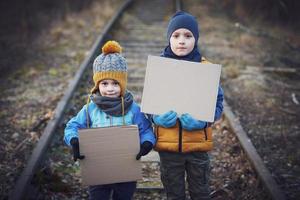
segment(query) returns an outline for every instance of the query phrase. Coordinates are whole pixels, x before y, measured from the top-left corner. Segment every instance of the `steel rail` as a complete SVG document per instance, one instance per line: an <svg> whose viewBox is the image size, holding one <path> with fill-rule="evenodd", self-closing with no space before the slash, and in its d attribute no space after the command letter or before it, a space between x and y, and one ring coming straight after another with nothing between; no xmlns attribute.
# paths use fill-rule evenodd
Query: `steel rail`
<svg viewBox="0 0 300 200"><path fill-rule="evenodd" d="M175 4L176 8L175 7L176 11L178 11L182 10L182 5L181 0L175 0Z"/></svg>
<svg viewBox="0 0 300 200"><path fill-rule="evenodd" d="M108 33L112 28L115 23L124 11L130 4L133 0L128 0L123 3L119 9L104 28L102 32L98 37L96 41L92 47L89 54L81 64L79 69L76 74L73 80L70 82L65 94L59 102L55 110L55 113L53 118L47 125L38 143L34 149L30 158L25 168L22 173L18 179L15 187L13 191L10 195L9 199L16 200L26 199L26 196L28 192L27 189L38 167L43 160L46 151L52 139L56 128L60 122L63 116L65 110L82 76L87 68L92 62L94 58L100 49L100 47L104 42Z"/></svg>
<svg viewBox="0 0 300 200"><path fill-rule="evenodd" d="M230 107L225 101L224 104L224 114L226 119L228 120L230 127L236 135L242 147L246 153L251 163L258 175L259 179L260 179L267 190L269 194L273 200L285 200L286 198L284 194L281 190L280 188L273 178L271 174L265 165L263 161L257 152L255 148L247 134L242 127L240 123L238 118L235 116Z"/></svg>

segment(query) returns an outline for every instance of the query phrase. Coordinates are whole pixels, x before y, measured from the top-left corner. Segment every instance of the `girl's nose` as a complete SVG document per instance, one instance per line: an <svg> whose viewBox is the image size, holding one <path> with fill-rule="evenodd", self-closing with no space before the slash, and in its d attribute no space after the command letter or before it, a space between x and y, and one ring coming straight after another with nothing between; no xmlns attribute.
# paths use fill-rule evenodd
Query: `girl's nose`
<svg viewBox="0 0 300 200"><path fill-rule="evenodd" d="M114 85L109 84L107 88L109 91L112 91L114 87L112 86Z"/></svg>

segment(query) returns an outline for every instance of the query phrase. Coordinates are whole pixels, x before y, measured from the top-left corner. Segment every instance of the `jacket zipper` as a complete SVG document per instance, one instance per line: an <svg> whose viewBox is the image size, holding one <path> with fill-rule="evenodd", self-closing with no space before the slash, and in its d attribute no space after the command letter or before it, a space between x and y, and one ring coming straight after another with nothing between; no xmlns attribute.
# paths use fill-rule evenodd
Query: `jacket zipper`
<svg viewBox="0 0 300 200"><path fill-rule="evenodd" d="M204 128L205 138L205 140L209 139L207 137L207 133L206 128Z"/></svg>
<svg viewBox="0 0 300 200"><path fill-rule="evenodd" d="M182 126L180 120L179 119L177 120L179 124L179 142L178 140L179 144L179 148L178 151L181 152L182 152Z"/></svg>
<svg viewBox="0 0 300 200"><path fill-rule="evenodd" d="M112 117L113 116L107 115L108 120L109 118L110 126L113 126Z"/></svg>

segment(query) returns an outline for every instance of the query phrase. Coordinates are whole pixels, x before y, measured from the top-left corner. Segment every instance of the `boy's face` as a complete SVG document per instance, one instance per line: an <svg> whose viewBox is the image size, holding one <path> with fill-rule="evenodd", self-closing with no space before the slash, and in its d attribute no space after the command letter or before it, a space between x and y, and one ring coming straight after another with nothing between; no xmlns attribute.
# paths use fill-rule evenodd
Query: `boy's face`
<svg viewBox="0 0 300 200"><path fill-rule="evenodd" d="M187 29L183 28L181 28L176 30L172 33L172 34L170 38L170 43L171 49L175 55L180 56L185 56L189 54L193 49L195 44L195 39L192 33L192 32Z"/></svg>
<svg viewBox="0 0 300 200"><path fill-rule="evenodd" d="M103 79L105 80L101 80L99 84L99 89L100 93L102 96L111 97L119 97L121 93L121 88L119 84L116 80L110 79Z"/></svg>

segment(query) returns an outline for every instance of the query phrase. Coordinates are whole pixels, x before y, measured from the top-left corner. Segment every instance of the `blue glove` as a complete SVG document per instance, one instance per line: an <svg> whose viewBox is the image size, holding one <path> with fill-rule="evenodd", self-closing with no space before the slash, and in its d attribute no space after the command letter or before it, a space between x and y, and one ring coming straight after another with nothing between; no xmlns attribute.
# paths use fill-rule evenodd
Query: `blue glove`
<svg viewBox="0 0 300 200"><path fill-rule="evenodd" d="M183 114L180 118L180 119L183 129L185 129L189 131L204 129L207 125L207 122L202 121L192 118L192 116L188 114Z"/></svg>
<svg viewBox="0 0 300 200"><path fill-rule="evenodd" d="M153 116L153 120L155 124L166 128L169 128L175 125L176 123L177 117L177 113L173 111L170 111L161 115L155 115Z"/></svg>

